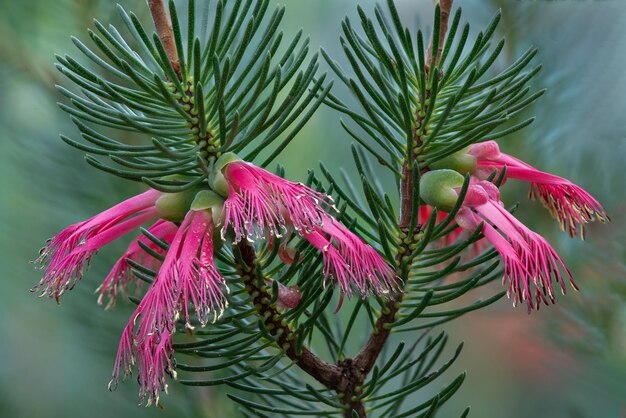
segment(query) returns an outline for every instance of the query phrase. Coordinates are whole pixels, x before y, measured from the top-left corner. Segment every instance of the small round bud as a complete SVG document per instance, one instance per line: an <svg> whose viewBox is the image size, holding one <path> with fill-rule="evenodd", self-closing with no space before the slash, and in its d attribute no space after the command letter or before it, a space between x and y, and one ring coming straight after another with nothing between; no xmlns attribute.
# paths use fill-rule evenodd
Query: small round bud
<svg viewBox="0 0 626 418"><path fill-rule="evenodd" d="M287 287L279 284L279 293L278 298L279 306L286 309L292 309L298 306L301 299L301 295L299 287L296 285Z"/></svg>
<svg viewBox="0 0 626 418"><path fill-rule="evenodd" d="M198 189L193 189L184 192L176 193L165 193L157 199L155 204L159 217L163 219L175 222L183 219L189 210L192 202Z"/></svg>
<svg viewBox="0 0 626 418"><path fill-rule="evenodd" d="M464 177L456 171L448 169L441 169L427 172L420 177L420 197L425 203L447 212L451 211L454 207L458 198L458 194L456 190L462 186L464 182Z"/></svg>

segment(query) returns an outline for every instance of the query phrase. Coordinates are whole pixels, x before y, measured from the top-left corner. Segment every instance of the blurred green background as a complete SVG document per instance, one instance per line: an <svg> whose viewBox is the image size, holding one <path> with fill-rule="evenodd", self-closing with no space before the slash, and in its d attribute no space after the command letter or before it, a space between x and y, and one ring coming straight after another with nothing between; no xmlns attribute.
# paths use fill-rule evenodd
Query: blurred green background
<svg viewBox="0 0 626 418"><path fill-rule="evenodd" d="M520 217L554 244L572 268L582 292L558 298L558 305L528 316L523 308L513 309L507 300L448 325L452 342L467 341L456 369L470 372L465 384L453 401L454 413L471 404L472 416L484 418L541 418L626 417L626 277L624 166L626 155L626 1L569 1L457 0L476 34L500 7L504 16L497 35L508 39L507 48L497 66L502 68L531 44L541 47L538 59L545 67L533 84L549 91L531 110L538 120L519 134L502 141L504 148L543 169L565 176L591 191L604 204L614 221L608 226L592 225L586 244L568 239L537 203L525 201L526 187L507 185L509 201L521 200ZM93 292L122 247L108 248L98 256L85 280L57 306L53 301L38 299L27 290L40 279L30 262L46 239L68 224L86 218L141 188L88 167L80 153L61 142L58 133L77 135L68 118L54 103L62 99L53 86L57 83L70 84L53 68L54 53L78 55L69 35L85 38L93 16L105 23L119 23L114 3L108 0L0 1L0 278L0 417L234 417L233 407L219 389L184 388L172 383L163 411L137 407L137 384L129 381L112 394L106 390L120 332L131 309L126 303L107 313L95 304ZM282 156L289 177L300 179L322 159L332 168L350 161L349 140L338 124L339 115L324 108ZM342 16L355 17L356 2L345 0L283 0L287 7L285 30L293 35L301 26L311 37L313 46L320 45L345 64L337 45ZM429 0L396 0L406 24L430 29L433 3ZM120 0L121 5L147 19L147 8L143 0ZM372 10L373 0L360 0L365 10ZM499 290L496 282L485 294Z"/></svg>

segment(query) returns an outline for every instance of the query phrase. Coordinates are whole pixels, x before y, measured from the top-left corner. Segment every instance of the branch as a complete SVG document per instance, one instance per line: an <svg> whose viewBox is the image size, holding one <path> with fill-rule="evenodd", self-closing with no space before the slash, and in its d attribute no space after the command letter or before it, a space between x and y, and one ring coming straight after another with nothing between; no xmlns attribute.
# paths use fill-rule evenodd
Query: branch
<svg viewBox="0 0 626 418"><path fill-rule="evenodd" d="M299 353L296 349L297 341L295 335L271 302L272 297L262 283L257 283L256 258L255 250L249 243L242 241L237 246L241 254L244 265L241 273L241 277L247 291L252 297L254 306L266 329L272 336L277 337L279 346L283 349L286 355L302 370L329 389L335 390L346 407L345 416L352 417L352 410L356 411L359 417L366 417L364 405L360 402L352 401L353 397L361 393L361 387L367 375L356 360L348 358L341 361L336 365L322 360L305 347L301 348Z"/></svg>
<svg viewBox="0 0 626 418"><path fill-rule="evenodd" d="M443 49L445 39L448 29L448 24L449 18L451 11L453 0L439 0L440 10L440 19L439 38L439 42L436 56L434 61L434 65L438 66L440 61ZM432 39L428 49L428 54L426 62L429 63L432 58Z"/></svg>
<svg viewBox="0 0 626 418"><path fill-rule="evenodd" d="M157 33L164 47L166 53L174 69L179 77L181 76L177 50L174 37L170 18L165 7L164 0L147 0L147 1L153 20Z"/></svg>
<svg viewBox="0 0 626 418"><path fill-rule="evenodd" d="M247 292L253 297L253 303L268 332L273 336L278 338L279 346L284 350L286 355L301 369L328 388L337 388L341 381L341 371L339 367L324 361L311 352L306 347L302 347L300 353L296 352L297 341L296 336L282 319L282 316L270 302L272 298L265 286L257 284L256 263L256 256L254 248L247 242L241 241L237 246L241 253L244 264L241 276Z"/></svg>
<svg viewBox="0 0 626 418"><path fill-rule="evenodd" d="M244 264L241 274L241 278L248 292L253 298L253 303L268 332L273 336L278 337L279 346L284 350L286 355L301 369L326 387L339 391L348 385L340 367L322 360L305 347L301 348L300 352L296 351L297 342L296 337L274 306L270 304L272 298L265 286L256 284L256 256L254 248L246 242L240 242L238 245ZM163 0L147 0L148 5L159 37L169 59L179 78L181 77L177 51L170 18L166 11Z"/></svg>
<svg viewBox="0 0 626 418"><path fill-rule="evenodd" d="M402 294L395 300L391 300L387 302L380 317L376 321L373 331L368 340L354 360L357 369L362 379L356 386L360 386L364 381L367 374L371 371L379 356L391 332L388 324L395 322L395 317L399 310ZM401 201L399 225L400 231L401 244L396 257L396 265L400 266L411 261L406 259L411 252L409 247L413 244L416 239L415 231L409 231L412 210L416 196L413 196L413 162L417 155L411 155L413 161L404 161L402 169L402 178L400 187ZM448 27L448 22L453 0L440 0L440 22L439 45L435 62L435 66L439 63ZM344 416L350 418L352 409L356 411L360 418L366 417L362 403L358 401L349 405L350 407ZM421 138L416 134L413 139L416 144L406 144L414 149L421 144ZM428 58L426 62L431 62L432 40L428 50ZM419 123L419 114L417 118Z"/></svg>

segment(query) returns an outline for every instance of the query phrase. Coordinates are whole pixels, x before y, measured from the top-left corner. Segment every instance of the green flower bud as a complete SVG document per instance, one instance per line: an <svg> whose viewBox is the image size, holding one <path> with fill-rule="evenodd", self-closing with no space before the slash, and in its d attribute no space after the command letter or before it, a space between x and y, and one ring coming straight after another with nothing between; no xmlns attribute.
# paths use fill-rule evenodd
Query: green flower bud
<svg viewBox="0 0 626 418"><path fill-rule="evenodd" d="M433 170L448 169L454 170L462 174L466 174L472 172L476 168L477 164L476 158L468 153L470 147L467 147L451 155L441 159L436 162L429 165L429 168Z"/></svg>
<svg viewBox="0 0 626 418"><path fill-rule="evenodd" d="M213 219L219 218L223 206L224 200L221 196L209 190L200 190L195 196L191 204L190 209L195 210L210 210L212 215Z"/></svg>
<svg viewBox="0 0 626 418"><path fill-rule="evenodd" d="M456 171L448 169L441 169L427 172L420 177L420 197L425 203L447 212L451 211L456 203L458 198L458 192L454 189L462 187L464 180L463 175Z"/></svg>
<svg viewBox="0 0 626 418"><path fill-rule="evenodd" d="M160 218L170 221L175 222L182 220L188 212L197 192L197 189L190 190L178 193L165 193L157 199L156 204L157 211Z"/></svg>
<svg viewBox="0 0 626 418"><path fill-rule="evenodd" d="M229 188L228 183L224 177L223 172L224 167L230 163L242 160L237 155L231 152L227 152L220 156L214 164L212 173L209 179L209 181L214 191L218 193L223 196L228 196L229 192Z"/></svg>

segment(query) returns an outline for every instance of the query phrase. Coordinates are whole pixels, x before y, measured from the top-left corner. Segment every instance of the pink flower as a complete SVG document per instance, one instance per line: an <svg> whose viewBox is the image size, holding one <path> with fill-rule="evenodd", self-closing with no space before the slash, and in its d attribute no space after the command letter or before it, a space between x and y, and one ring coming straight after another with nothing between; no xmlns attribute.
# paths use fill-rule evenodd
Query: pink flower
<svg viewBox="0 0 626 418"><path fill-rule="evenodd" d="M398 290L398 285L394 271L384 259L372 248L361 239L336 220L328 215L323 215L321 225L315 227L311 232L303 232L303 237L323 254L325 277L334 277L341 290L342 294L346 294L350 297L354 287L364 296L368 295L371 291L380 295L385 295Z"/></svg>
<svg viewBox="0 0 626 418"><path fill-rule="evenodd" d="M70 226L48 241L48 245L41 252L37 262L45 266L45 275L33 291L43 288L42 294L51 297L55 297L58 303L59 298L66 290L71 289L82 276L85 264L89 264L90 259L99 249L153 219L157 217L156 201L162 194L155 190L150 190L120 203L88 220Z"/></svg>
<svg viewBox="0 0 626 418"><path fill-rule="evenodd" d="M141 399L147 398L147 404L158 402L160 391L167 391L166 375L175 376L171 336L174 332L177 319L180 312L190 328L190 304L192 305L201 324L205 325L212 314L215 318L223 312L226 302L222 289L224 282L213 261L213 250L212 235L213 225L211 213L206 210L191 210L185 217L175 234L162 264L155 279L139 304L122 334L110 387L115 389L121 373L124 378L131 373L134 366L137 365Z"/></svg>
<svg viewBox="0 0 626 418"><path fill-rule="evenodd" d="M177 254L171 256L177 258L177 265L178 273L177 285L180 292L181 309L185 320L189 326L189 301L193 305L199 320L203 326L208 323L211 315L214 322L222 313L227 304L222 289L225 283L213 261L213 223L211 213L205 210L196 211L191 210L181 225L181 229L188 225L188 229L185 236L184 241ZM168 255L173 251L170 247Z"/></svg>
<svg viewBox="0 0 626 418"><path fill-rule="evenodd" d="M365 296L372 291L378 294L386 294L397 288L394 271L375 250L325 212L324 207L332 207L333 202L331 198L300 183L293 183L244 161L236 160L226 164L222 169L224 178L228 185L228 196L222 212L222 237L224 237L228 228L232 227L235 233L235 243L245 237L252 242L256 238L264 237L266 229L271 236L279 237L283 234L294 230L322 252L324 260L324 274L326 278L333 276L343 293L351 295L354 287ZM289 261L289 255L282 245L279 252L281 259Z"/></svg>
<svg viewBox="0 0 626 418"><path fill-rule="evenodd" d="M554 302L553 280L559 285L564 294L566 289L564 275L576 287L569 271L559 256L545 239L525 226L505 209L499 198L499 190L491 182L474 180L470 186L464 205L456 216L456 220L459 226L466 229L474 229L483 223L482 231L485 237L499 253L503 261L505 272L503 280L507 287L507 295L512 298L515 305L521 302L526 302L529 312L534 308L538 309L541 303Z"/></svg>
<svg viewBox="0 0 626 418"><path fill-rule="evenodd" d="M325 212L321 205L332 206L332 199L328 196L312 189L300 183L293 183L252 164L239 160L227 164L223 170L224 177L228 184L229 192L222 214L222 234L224 238L228 227L232 227L235 233L235 242L239 241L244 237L251 241L257 238L264 238L266 229L272 235L279 236L286 231L284 213L288 216L292 225L296 231L312 231L316 225L321 224Z"/></svg>
<svg viewBox="0 0 626 418"><path fill-rule="evenodd" d="M120 291L125 294L132 277L131 268L127 260L130 259L145 267L156 271L160 265L160 261L156 258L146 253L140 245L140 243L154 251L161 254L166 253L163 249L145 236L141 235L132 241L125 253L115 264L111 271L97 290L100 294L98 298L98 304L102 304L106 294L108 299L107 308L114 306L117 294ZM147 230L150 234L163 241L171 241L177 229L176 225L170 222L162 220L158 220Z"/></svg>
<svg viewBox="0 0 626 418"><path fill-rule="evenodd" d="M609 219L601 204L583 189L566 179L539 170L514 157L500 152L498 145L494 140L472 145L469 153L477 158L478 164L476 174L483 179L492 172L506 166L506 177L524 181L531 183L530 197L539 199L543 204L559 222L563 230L567 229L571 236L577 236L579 227L581 236L584 239L584 224L597 220L604 222Z"/></svg>

